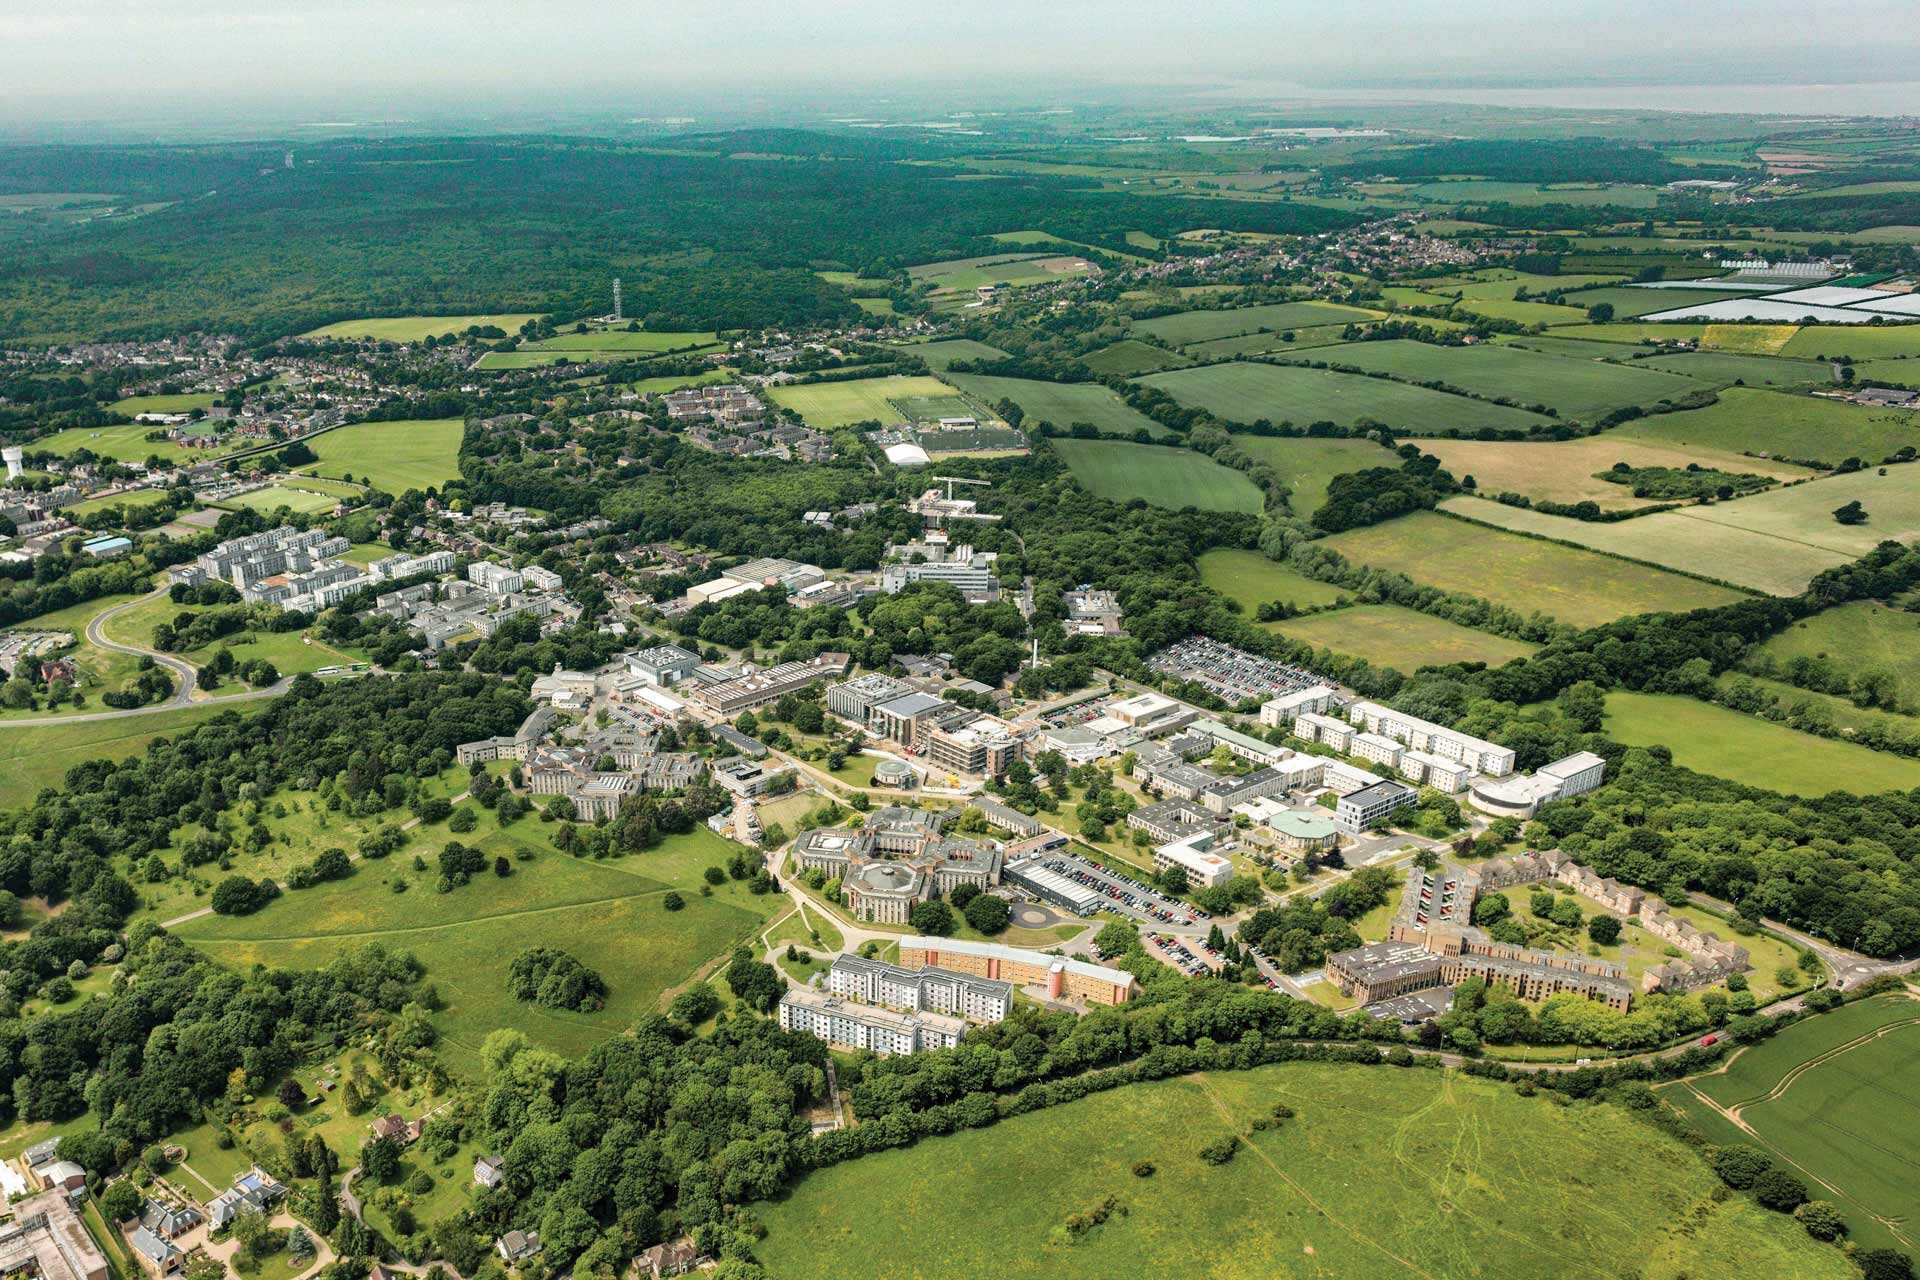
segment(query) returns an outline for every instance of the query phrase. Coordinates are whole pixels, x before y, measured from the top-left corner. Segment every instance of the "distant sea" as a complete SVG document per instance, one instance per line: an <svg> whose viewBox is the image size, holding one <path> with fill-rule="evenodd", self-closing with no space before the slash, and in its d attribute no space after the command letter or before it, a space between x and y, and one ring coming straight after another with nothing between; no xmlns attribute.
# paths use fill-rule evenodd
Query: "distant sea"
<svg viewBox="0 0 1920 1280"><path fill-rule="evenodd" d="M1380 105L1392 103L1433 102L1511 107L1586 109L1631 109L1701 113L1876 116L1920 115L1920 81L1839 84L1618 84L1525 88L1446 88L1442 87L1348 88L1313 87L1283 82L1242 82L1221 90L1219 96L1307 99L1317 101Z"/></svg>

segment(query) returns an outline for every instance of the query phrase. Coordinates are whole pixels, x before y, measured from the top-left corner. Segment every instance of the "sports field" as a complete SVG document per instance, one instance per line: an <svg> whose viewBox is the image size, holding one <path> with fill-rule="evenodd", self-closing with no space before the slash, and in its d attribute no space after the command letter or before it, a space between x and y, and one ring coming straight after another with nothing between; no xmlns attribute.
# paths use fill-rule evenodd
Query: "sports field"
<svg viewBox="0 0 1920 1280"><path fill-rule="evenodd" d="M1382 312L1326 302L1306 301L1219 310L1201 310L1181 312L1133 322L1130 330L1179 346L1265 331L1279 331L1381 318Z"/></svg>
<svg viewBox="0 0 1920 1280"><path fill-rule="evenodd" d="M1299 607L1331 605L1348 594L1337 587L1310 578L1283 564L1270 559L1258 551L1223 548L1209 551L1199 557L1198 566L1202 581L1224 595L1239 602L1248 618L1255 618L1260 605L1273 601L1283 601Z"/></svg>
<svg viewBox="0 0 1920 1280"><path fill-rule="evenodd" d="M1152 375L1140 381L1161 388L1181 403L1201 408L1231 422L1288 421L1303 425L1325 420L1349 427L1366 419L1419 433L1470 432L1486 427L1514 433L1551 422L1542 415L1394 381L1332 371L1254 363L1230 363Z"/></svg>
<svg viewBox="0 0 1920 1280"><path fill-rule="evenodd" d="M1682 355L1652 357L1634 362L1633 368L1659 370L1699 380L1713 386L1730 387L1737 383L1754 387L1787 386L1816 386L1830 384L1831 378L1829 367L1822 362L1719 351L1701 351Z"/></svg>
<svg viewBox="0 0 1920 1280"><path fill-rule="evenodd" d="M923 375L891 376L770 388L768 393L777 404L798 412L811 427L830 428L871 420L886 424L902 422L906 415L894 402L913 397L942 397L952 395L952 388L937 378Z"/></svg>
<svg viewBox="0 0 1920 1280"><path fill-rule="evenodd" d="M1533 499L1567 503L1593 501L1604 509L1627 509L1649 505L1650 500L1635 498L1630 487L1595 478L1621 460L1637 467L1659 466L1683 468L1691 464L1737 473L1768 475L1780 479L1802 479L1815 474L1803 468L1702 448L1684 448L1626 438L1616 430L1596 436L1566 441L1496 442L1448 440L1422 440L1421 449L1438 457L1455 478L1474 477L1479 493L1515 492Z"/></svg>
<svg viewBox="0 0 1920 1280"><path fill-rule="evenodd" d="M1872 601L1854 601L1831 608L1792 625L1761 644L1760 652L1782 664L1795 657L1823 658L1843 673L1853 677L1872 670L1892 675L1902 705L1920 708L1920 616Z"/></svg>
<svg viewBox="0 0 1920 1280"><path fill-rule="evenodd" d="M1528 615L1538 612L1573 626L1592 626L1625 616L1658 611L1680 611L1720 605L1741 598L1736 591L1536 538L1523 537L1429 512L1417 512L1385 523L1336 535L1323 543L1354 562L1402 573L1423 584L1471 595ZM1482 502L1501 511L1513 509Z"/></svg>
<svg viewBox="0 0 1920 1280"><path fill-rule="evenodd" d="M340 478L346 476L397 496L409 489L425 490L458 478L458 453L464 430L463 419L407 420L359 423L314 436L308 444L320 461L311 469L322 477Z"/></svg>
<svg viewBox="0 0 1920 1280"><path fill-rule="evenodd" d="M755 1248L770 1273L791 1280L839 1280L851 1255L874 1280L944 1280L984 1276L1084 1280L1124 1276L1189 1276L1217 1280L1453 1280L1566 1280L1599 1276L1662 1280L1743 1274L1838 1280L1854 1273L1844 1256L1743 1196L1715 1198L1720 1184L1697 1154L1618 1108L1591 1104L1564 1107L1451 1072L1300 1064L1182 1078L1122 1088L971 1131L853 1160L806 1176L787 1196L753 1207L768 1232ZM1231 1133L1246 1144L1229 1164L1209 1166L1198 1149ZM1112 1202L1111 1216L1075 1239L1066 1220ZM1286 1123L1256 1133L1251 1124L1282 1101L1296 1112ZM982 1195L987 1186L1027 1189L1031 1193ZM1131 1172L1139 1160L1155 1165L1151 1178Z"/></svg>
<svg viewBox="0 0 1920 1280"><path fill-rule="evenodd" d="M1318 358L1417 383L1436 381L1479 395L1508 398L1523 404L1543 404L1572 419L1591 418L1628 405L1649 405L1700 390L1697 381L1640 365L1623 365L1533 352L1511 346L1481 344L1469 347L1444 347L1405 339L1351 344Z"/></svg>
<svg viewBox="0 0 1920 1280"><path fill-rule="evenodd" d="M708 898L695 891L705 867L724 863L734 845L702 829L669 840L657 849L622 859L594 863L559 853L545 842L549 827L526 818L502 831L484 818L480 836L460 837L489 856L532 848L532 861L513 861L514 874L502 879L489 870L446 895L433 892L437 871L413 872L410 853L436 851L445 836L422 835L399 854L380 862L360 864L352 877L288 893L254 916L205 916L178 927L180 935L218 959L243 969L257 960L276 967L317 968L341 952L374 940L411 951L421 959L449 1006L434 1019L457 1052L449 1061L467 1061L489 1030L508 1025L559 1051L576 1055L658 1007L662 993L688 979L698 967L757 930L785 900L749 894L742 882L727 881ZM517 1001L506 992L507 967L519 951L540 942L562 946L605 977L611 991L605 1010L574 1014ZM670 912L660 902L670 887L684 891L685 909ZM391 889L396 879L410 886L403 894Z"/></svg>
<svg viewBox="0 0 1920 1280"><path fill-rule="evenodd" d="M29 803L42 787L59 786L68 769L92 759L121 759L140 753L152 740L208 720L228 709L215 703L99 721L48 725L15 724L0 729L0 808ZM242 713L266 706L267 699L234 703L232 708Z"/></svg>
<svg viewBox="0 0 1920 1280"><path fill-rule="evenodd" d="M1792 1025L1768 1040L1740 1049L1724 1069L1660 1087L1661 1097L1700 1121L1711 1136L1735 1136L1797 1170L1816 1197L1832 1200L1848 1219L1852 1236L1867 1245L1892 1244L1912 1252L1920 1243L1920 1060L1920 1002L1891 992Z"/></svg>
<svg viewBox="0 0 1920 1280"><path fill-rule="evenodd" d="M161 504L168 499L168 491L160 489L141 489L83 501L61 508L67 516L77 518L99 511L118 507L133 511Z"/></svg>
<svg viewBox="0 0 1920 1280"><path fill-rule="evenodd" d="M1320 438L1293 438L1235 435L1234 446L1271 466L1290 490L1289 506L1296 515L1308 518L1325 503L1327 485L1335 476L1380 466L1399 466L1399 457L1391 451L1368 439Z"/></svg>
<svg viewBox="0 0 1920 1280"><path fill-rule="evenodd" d="M107 405L108 411L133 416L143 413L177 413L210 408L215 400L215 392L196 392L192 393L161 394L127 397Z"/></svg>
<svg viewBox="0 0 1920 1280"><path fill-rule="evenodd" d="M1121 503L1140 499L1157 506L1175 509L1191 506L1206 510L1260 512L1264 495L1244 474L1221 465L1202 454L1182 448L1115 441L1056 439L1050 442L1081 484L1097 496Z"/></svg>
<svg viewBox="0 0 1920 1280"><path fill-rule="evenodd" d="M1920 786L1920 761L1876 751L1850 743L1820 737L1689 697L1617 691L1607 695L1604 734L1629 746L1663 745L1671 749L1675 763L1701 772L1792 795L1818 796L1839 790L1861 795Z"/></svg>
<svg viewBox="0 0 1920 1280"><path fill-rule="evenodd" d="M1836 465L1851 456L1876 463L1905 446L1920 446L1920 416L1905 410L1868 408L1810 396L1751 388L1730 388L1720 392L1718 402L1705 408L1641 419L1611 431L1609 437L1712 449L1732 453L1759 453Z"/></svg>
<svg viewBox="0 0 1920 1280"><path fill-rule="evenodd" d="M268 513L284 506L296 512L311 513L331 511L339 501L341 495L306 487L296 480L287 484L277 484L231 497L212 505L227 510L250 509Z"/></svg>
<svg viewBox="0 0 1920 1280"><path fill-rule="evenodd" d="M1409 673L1423 666L1479 661L1494 666L1538 651L1537 645L1496 636L1394 604L1367 604L1270 624L1273 631L1299 641Z"/></svg>
<svg viewBox="0 0 1920 1280"><path fill-rule="evenodd" d="M1443 501L1440 509L1505 529L1538 535L1778 595L1798 594L1815 574L1858 557L1807 540L1768 536L1717 517L1738 503L1724 503L1709 507L1689 507L1613 523L1597 523L1507 506L1479 498L1459 497Z"/></svg>
<svg viewBox="0 0 1920 1280"><path fill-rule="evenodd" d="M1178 353L1133 339L1124 339L1080 357L1080 362L1097 375L1102 377L1119 376L1128 377L1185 366L1189 361Z"/></svg>
<svg viewBox="0 0 1920 1280"><path fill-rule="evenodd" d="M515 333L530 320L537 318L539 313L492 313L445 316L414 316L363 318L338 322L311 330L300 336L310 338L369 339L403 343L417 342L428 337L460 333L471 327L495 326L510 334Z"/></svg>
<svg viewBox="0 0 1920 1280"><path fill-rule="evenodd" d="M144 437L149 433L165 429L146 423L130 423L113 426L68 428L33 442L33 448L65 456L83 448L103 457L119 461L142 461L156 455L168 463L181 463L224 454L236 446L232 444L201 449L187 449L170 440L149 441Z"/></svg>
<svg viewBox="0 0 1920 1280"><path fill-rule="evenodd" d="M1130 435L1143 430L1156 439L1173 433L1126 403L1111 388L1095 383L1063 383L968 374L950 374L948 379L983 405L994 406L1004 399L1015 402L1026 416L1023 424L1030 429L1036 422L1049 422L1064 432L1080 421L1090 423L1104 434Z"/></svg>

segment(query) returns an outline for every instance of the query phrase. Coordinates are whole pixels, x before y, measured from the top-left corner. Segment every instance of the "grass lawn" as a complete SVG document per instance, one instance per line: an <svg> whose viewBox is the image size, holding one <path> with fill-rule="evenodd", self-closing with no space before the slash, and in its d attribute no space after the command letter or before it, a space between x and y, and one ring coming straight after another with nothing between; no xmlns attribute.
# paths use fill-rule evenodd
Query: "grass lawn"
<svg viewBox="0 0 1920 1280"><path fill-rule="evenodd" d="M1089 353L1080 358L1082 364L1100 377L1120 376L1127 377L1184 366L1189 361L1178 353L1134 339L1124 339L1111 345Z"/></svg>
<svg viewBox="0 0 1920 1280"><path fill-rule="evenodd" d="M1518 432L1550 421L1541 415L1404 383L1327 370L1249 363L1230 363L1152 375L1142 380L1165 391L1181 403L1201 408L1231 422L1288 421L1301 424L1324 421L1350 426L1366 418L1418 433L1471 432L1484 427Z"/></svg>
<svg viewBox="0 0 1920 1280"><path fill-rule="evenodd" d="M1845 603L1795 623L1762 643L1760 652L1782 664L1795 657L1822 657L1843 673L1854 676L1869 671L1884 671L1893 675L1901 704L1920 707L1920 616L1868 600Z"/></svg>
<svg viewBox="0 0 1920 1280"><path fill-rule="evenodd" d="M395 495L410 489L426 490L459 477L457 457L465 425L461 419L368 422L344 427L314 437L309 444L320 461L313 469L319 476L337 478L348 476Z"/></svg>
<svg viewBox="0 0 1920 1280"><path fill-rule="evenodd" d="M1289 638L1365 659L1374 664L1411 672L1422 666L1480 661L1495 666L1538 651L1539 646L1498 636L1392 604L1367 604L1270 624L1270 629Z"/></svg>
<svg viewBox="0 0 1920 1280"><path fill-rule="evenodd" d="M1382 524L1333 536L1324 543L1354 562L1395 570L1427 584L1472 595L1526 614L1540 612L1574 626L1592 626L1624 616L1659 611L1680 611L1725 604L1741 598L1735 591L1535 538L1523 538L1430 512L1417 512ZM1513 509L1469 499L1502 512Z"/></svg>
<svg viewBox="0 0 1920 1280"><path fill-rule="evenodd" d="M951 396L951 388L933 376L891 376L772 388L768 393L778 405L797 411L810 426L828 428L871 420L886 424L902 421L906 416L893 402L904 398Z"/></svg>
<svg viewBox="0 0 1920 1280"><path fill-rule="evenodd" d="M1545 404L1570 419L1589 419L1628 405L1649 405L1700 390L1699 384L1676 373L1663 372L1637 364L1632 366L1540 353L1506 345L1482 344L1469 347L1444 347L1405 339L1351 344L1321 355L1326 360L1416 383L1436 381L1483 396L1509 398L1523 404Z"/></svg>
<svg viewBox="0 0 1920 1280"><path fill-rule="evenodd" d="M857 1159L809 1175L780 1199L754 1208L769 1234L755 1248L771 1273L797 1280L843 1276L847 1256L858 1251L863 1275L885 1280L982 1276L1076 1278L1191 1274L1217 1280L1474 1276L1510 1280L1632 1275L1645 1280L1748 1274L1840 1279L1853 1273L1844 1256L1743 1196L1716 1198L1719 1184L1698 1154L1619 1109L1590 1103L1561 1108L1507 1087L1439 1071L1298 1064L1137 1084L957 1135ZM1218 1167L1201 1161L1198 1148L1229 1133L1244 1139L1238 1158ZM1110 1200L1119 1211L1075 1241L1065 1222ZM1251 1124L1284 1100L1297 1114L1280 1127L1253 1133ZM1046 1194L981 1196L987 1182L1046 1190ZM1130 1172L1143 1159L1157 1166L1151 1179Z"/></svg>
<svg viewBox="0 0 1920 1280"><path fill-rule="evenodd" d="M353 662L351 656L301 632L277 632L252 628L229 635L193 650L180 652L176 655L195 665L204 665L220 647L230 648L240 665L261 657L272 663L285 676ZM155 628L183 613L196 614L208 611L205 606L179 605L162 596L114 618L106 629L112 640L151 647ZM235 692L239 686L231 681L221 692Z"/></svg>
<svg viewBox="0 0 1920 1280"><path fill-rule="evenodd" d="M1920 786L1920 762L1848 743L1823 738L1687 697L1618 691L1608 694L1604 732L1613 739L1632 746L1663 745L1671 749L1675 763L1697 771L1792 795L1819 796L1834 791L1867 794Z"/></svg>
<svg viewBox="0 0 1920 1280"><path fill-rule="evenodd" d="M119 507L131 510L138 510L161 504L168 498L168 491L159 489L142 489L83 501L61 508L69 517L77 518L99 511Z"/></svg>
<svg viewBox="0 0 1920 1280"><path fill-rule="evenodd" d="M1738 1051L1724 1069L1660 1087L1661 1096L1692 1116L1735 1117L1749 1129L1740 1139L1797 1168L1818 1197L1833 1200L1847 1217L1852 1236L1868 1247L1893 1244L1910 1251L1915 1247L1915 1219L1920 1207L1914 1153L1920 1143L1920 1004L1901 994L1886 993L1792 1025L1771 1038Z"/></svg>
<svg viewBox="0 0 1920 1280"><path fill-rule="evenodd" d="M311 338L372 339L401 343L417 342L428 337L461 333L471 327L495 326L512 335L530 320L537 318L539 313L490 313L446 316L414 316L363 318L338 322L312 330L300 336Z"/></svg>
<svg viewBox="0 0 1920 1280"><path fill-rule="evenodd" d="M29 802L44 787L59 786L69 768L92 759L123 759L142 751L153 739L196 725L226 711L215 703L103 721L43 726L18 726L0 729L0 806L15 806ZM263 700L234 707L239 714L267 705Z"/></svg>
<svg viewBox="0 0 1920 1280"><path fill-rule="evenodd" d="M1266 331L1273 332L1380 318L1381 312L1326 302L1302 301L1218 310L1186 311L1134 322L1130 330L1178 346Z"/></svg>
<svg viewBox="0 0 1920 1280"><path fill-rule="evenodd" d="M1765 454L1836 465L1852 455L1875 463L1905 446L1920 447L1920 423L1912 412L1898 409L1877 409L1807 396L1753 388L1731 388L1721 392L1717 403L1706 408L1642 419L1607 433L1609 438L1630 439L1733 453Z"/></svg>
<svg viewBox="0 0 1920 1280"><path fill-rule="evenodd" d="M1141 499L1151 504L1176 509L1191 506L1206 510L1257 512L1262 508L1263 494L1244 474L1226 467L1197 452L1179 448L1112 441L1057 439L1050 442L1081 484L1100 497L1119 502Z"/></svg>
<svg viewBox="0 0 1920 1280"><path fill-rule="evenodd" d="M1658 466L1684 468L1690 464L1736 473L1768 475L1777 479L1803 479L1815 474L1806 468L1745 457L1729 451L1627 438L1618 430L1567 441L1496 442L1459 440L1422 440L1421 449L1436 456L1456 478L1474 477L1479 493L1517 492L1533 499L1569 503L1592 501L1608 511L1651 506L1652 500L1633 497L1631 486L1612 483L1596 476L1622 460L1636 467Z"/></svg>
<svg viewBox="0 0 1920 1280"><path fill-rule="evenodd" d="M536 849L533 861L514 861L515 874L502 879L487 871L447 895L433 892L437 871L413 872L411 855L438 847L444 837L422 836L382 863L361 866L349 879L289 893L255 916L203 917L179 927L181 936L224 962L243 967L258 960L275 966L316 968L347 949L375 941L414 952L449 1004L435 1019L449 1043L470 1054L492 1028L511 1025L558 1051L575 1055L657 1008L663 992L685 981L697 967L754 934L784 899L752 896L741 882L728 881L707 897L698 893L700 871L724 861L733 846L703 829L626 859L592 863L560 853L543 844L551 826L524 819L477 842L490 855L511 846ZM605 977L611 990L606 1008L593 1014L553 1010L515 1000L506 991L506 969L520 950L541 943L562 946ZM671 887L684 893L685 908L669 912L661 901ZM410 884L406 893L392 891L395 880Z"/></svg>
<svg viewBox="0 0 1920 1280"><path fill-rule="evenodd" d="M1396 454L1371 440L1332 438L1284 438L1238 434L1233 442L1238 448L1272 467L1289 490L1289 507L1298 517L1309 518L1325 503L1327 484L1336 476L1379 466L1397 467L1401 462Z"/></svg>
<svg viewBox="0 0 1920 1280"><path fill-rule="evenodd" d="M1270 601L1280 600L1302 607L1335 604L1347 594L1339 588L1307 577L1257 551L1234 549L1216 549L1203 554L1198 561L1202 582L1241 604L1248 618L1256 617L1259 606Z"/></svg>
<svg viewBox="0 0 1920 1280"><path fill-rule="evenodd" d="M1735 503L1685 508L1614 523L1596 523L1506 506L1483 499L1462 497L1445 500L1441 509L1503 528L1534 534L1711 577L1755 590L1783 595L1798 594L1814 574L1857 557L1810 541L1766 536L1728 521L1721 513Z"/></svg>
<svg viewBox="0 0 1920 1280"><path fill-rule="evenodd" d="M1002 399L1014 401L1026 416L1026 426L1046 420L1064 431L1076 423L1087 422L1103 433L1130 436L1142 430L1155 439L1171 435L1166 428L1124 402L1111 388L1095 383L1066 384L1026 379L952 373L948 379L983 405L997 405Z"/></svg>
<svg viewBox="0 0 1920 1280"><path fill-rule="evenodd" d="M340 494L323 492L303 486L297 480L289 484L276 484L263 489L251 491L214 503L216 507L227 510L251 509L263 513L270 513L284 506L296 512L312 514L331 511L341 499Z"/></svg>
<svg viewBox="0 0 1920 1280"><path fill-rule="evenodd" d="M210 408L215 401L215 392L198 392L194 393L162 394L127 397L109 404L107 410L132 417L144 413L179 413Z"/></svg>

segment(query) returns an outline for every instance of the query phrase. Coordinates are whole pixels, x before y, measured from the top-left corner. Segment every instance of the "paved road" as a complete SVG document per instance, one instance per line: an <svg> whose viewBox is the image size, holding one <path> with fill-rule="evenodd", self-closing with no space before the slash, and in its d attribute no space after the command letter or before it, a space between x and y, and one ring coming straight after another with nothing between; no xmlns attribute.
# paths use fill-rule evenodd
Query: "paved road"
<svg viewBox="0 0 1920 1280"><path fill-rule="evenodd" d="M1890 974L1912 974L1920 964L1920 957L1889 959L1875 959L1818 938L1774 920L1761 918L1761 926L1815 952L1833 974L1834 985L1841 990L1850 990L1878 977ZM1705 894L1693 893L1691 897L1731 917L1737 917L1737 909L1731 904Z"/></svg>
<svg viewBox="0 0 1920 1280"><path fill-rule="evenodd" d="M100 612L89 621L86 628L86 639L97 647L116 652L151 658L175 676L175 691L169 698L156 705L154 709L166 709L189 705L195 688L196 670L191 665L176 657L143 647L115 641L106 636L104 626L109 620L168 595L169 588L162 586L146 595Z"/></svg>

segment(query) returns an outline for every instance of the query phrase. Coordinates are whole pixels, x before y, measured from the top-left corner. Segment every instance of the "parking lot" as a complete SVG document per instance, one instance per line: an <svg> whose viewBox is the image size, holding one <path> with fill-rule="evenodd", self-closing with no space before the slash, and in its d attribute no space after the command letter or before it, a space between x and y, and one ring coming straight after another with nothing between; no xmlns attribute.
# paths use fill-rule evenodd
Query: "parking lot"
<svg viewBox="0 0 1920 1280"><path fill-rule="evenodd" d="M1072 854L1062 853L1049 857L1044 865L1058 874L1103 893L1113 910L1150 924L1156 923L1178 927L1194 927L1198 921L1212 918L1207 913L1193 906L1164 896L1141 881L1121 873L1108 870Z"/></svg>

